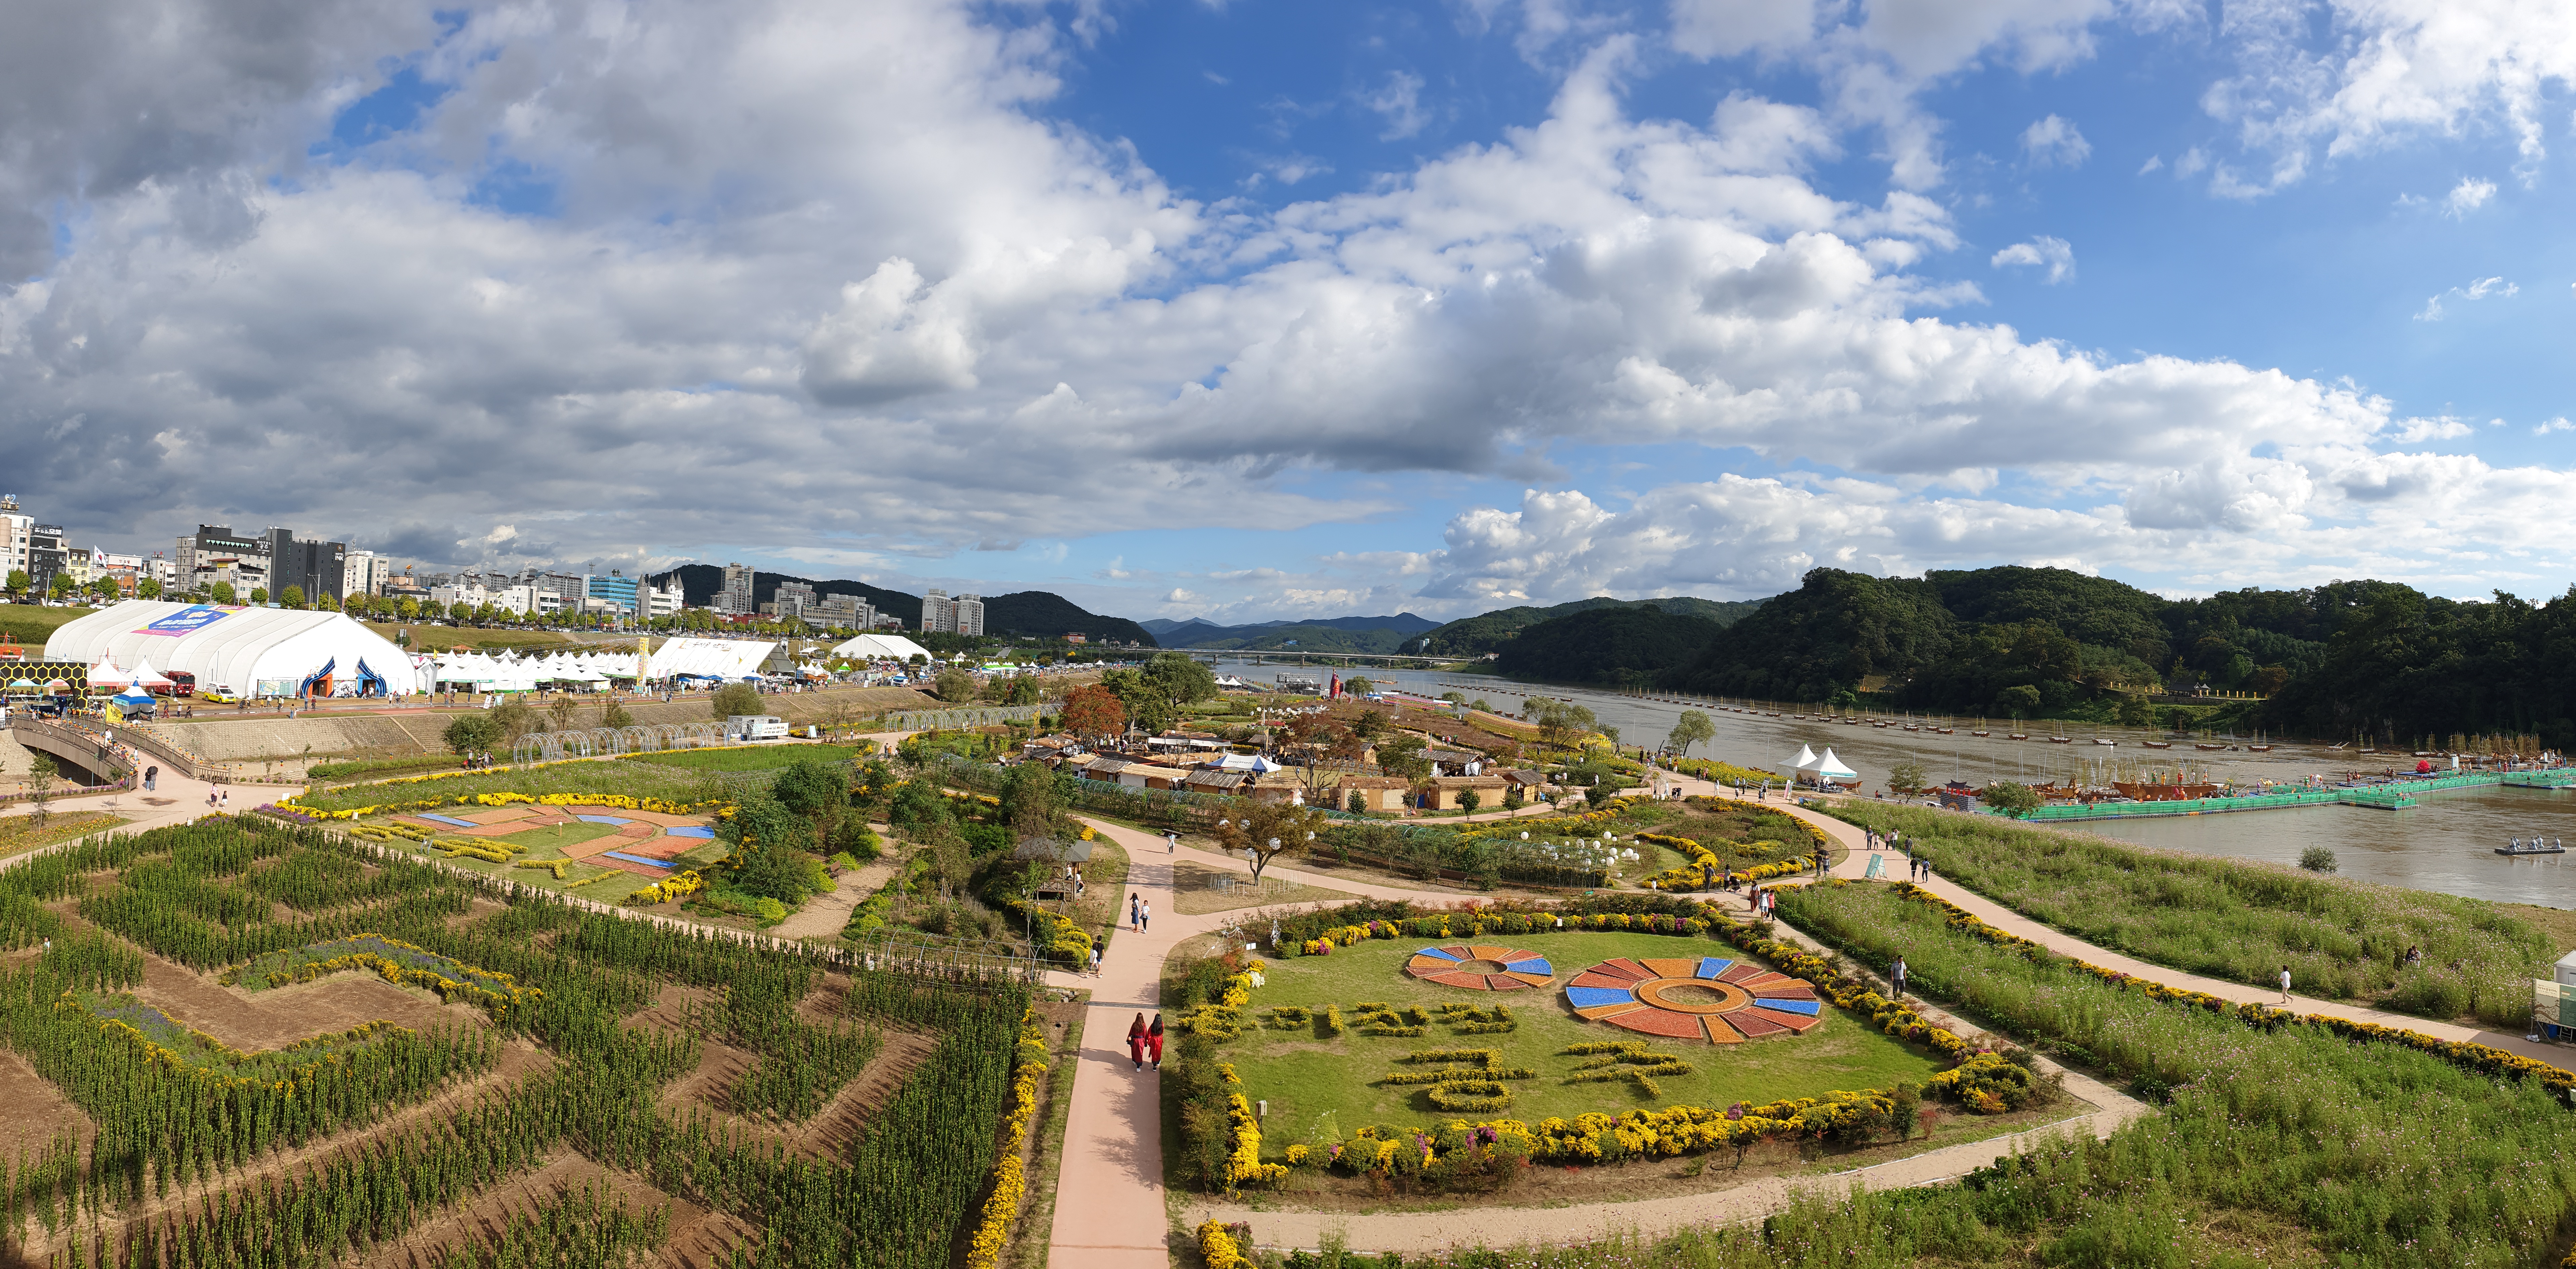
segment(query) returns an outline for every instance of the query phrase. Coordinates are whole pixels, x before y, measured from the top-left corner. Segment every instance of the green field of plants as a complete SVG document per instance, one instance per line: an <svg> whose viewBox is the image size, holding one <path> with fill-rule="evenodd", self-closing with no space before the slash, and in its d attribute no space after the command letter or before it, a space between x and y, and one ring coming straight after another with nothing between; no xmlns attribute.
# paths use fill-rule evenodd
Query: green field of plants
<svg viewBox="0 0 2576 1269"><path fill-rule="evenodd" d="M2255 862L2162 851L1973 817L1854 802L1837 814L1868 829L1901 831L1931 861L1940 876L2089 942L2152 962L2241 983L2273 987L2287 963L2297 992L2328 999L2357 999L2391 1010L2445 1020L2466 1016L2519 1031L2528 1023L2534 977L2546 977L2556 948L2544 932L2493 903L2297 871ZM2399 960L2409 947L2420 949L2422 965L2402 968Z"/></svg>
<svg viewBox="0 0 2576 1269"><path fill-rule="evenodd" d="M165 1269L231 1264L316 1269L397 1245L451 1265L633 1265L663 1245L671 1208L605 1201L596 1191L542 1199L481 1231L441 1219L572 1152L620 1176L623 1186L733 1217L750 1232L727 1253L743 1264L944 1269L992 1180L1014 1063L1027 1060L1024 988L999 979L922 979L842 965L826 953L758 948L719 933L616 918L313 829L246 816L91 840L0 871L0 953L45 946L0 968L0 1042L95 1127L0 1161L0 1262ZM470 1008L474 1022L422 1029L379 1022L246 1052L216 1041L191 1003L171 1004L155 957L203 974L195 999L348 978ZM877 1102L834 1109L898 1028L935 1038L936 1049ZM843 1113L848 1146L817 1155L780 1149L780 1135ZM718 1044L746 1056L698 1095L669 1101L666 1086L702 1068ZM293 1148L308 1152L290 1169L255 1173ZM508 1064L504 1053L531 1046L546 1060ZM160 1004L134 994L156 973ZM463 1090L430 1115L432 1098Z"/></svg>
<svg viewBox="0 0 2576 1269"><path fill-rule="evenodd" d="M696 802L731 797L724 785L711 783L705 774L686 769L620 760L567 761L550 765L358 784L307 793L296 800L299 805L322 811L342 811L437 798L453 803L479 794L509 792L538 798L550 794L597 794Z"/></svg>
<svg viewBox="0 0 2576 1269"><path fill-rule="evenodd" d="M799 762L816 760L840 762L863 756L863 751L856 747L824 744L772 744L753 747L734 747L698 750L680 750L634 755L626 761L702 771L747 771L783 768Z"/></svg>

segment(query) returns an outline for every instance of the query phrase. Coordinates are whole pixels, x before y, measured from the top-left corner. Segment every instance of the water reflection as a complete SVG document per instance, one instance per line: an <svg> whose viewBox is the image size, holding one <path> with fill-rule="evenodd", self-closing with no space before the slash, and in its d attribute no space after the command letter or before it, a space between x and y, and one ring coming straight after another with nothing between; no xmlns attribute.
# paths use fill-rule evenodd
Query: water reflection
<svg viewBox="0 0 2576 1269"><path fill-rule="evenodd" d="M2312 845L2332 848L2344 876L2490 900L2576 908L2576 855L2505 858L2491 852L2514 837L2576 838L2576 792L2493 787L2420 795L2418 807L2399 811L2337 806L2092 822L2084 830L2145 844L2292 864ZM2171 750L2145 750L2140 741L2166 738L2161 731L2068 725L2071 745L2046 744L2044 723L2027 742L2007 741L2008 727L1997 721L1989 738L1973 737L1974 718L1958 718L1952 735L1761 717L1702 708L1716 725L1717 738L1693 750L1698 755L1781 771L1802 744L1834 749L1843 763L1859 772L1865 788L1880 789L1894 764L1916 762L1932 780L2067 780L2103 764L2189 764L2221 781L2292 780L2412 766L2414 759L2387 754L2364 757L2313 746L2282 744L2269 753L2195 751L2184 741ZM1453 689L1512 713L1528 695L1560 696L1588 706L1628 744L1657 744L1687 706L1608 693L1521 683L1499 677L1416 671L1361 670L1370 680L1436 696ZM1267 684L1280 668L1229 664L1228 671ZM2120 742L2108 747L2090 743L2096 736Z"/></svg>

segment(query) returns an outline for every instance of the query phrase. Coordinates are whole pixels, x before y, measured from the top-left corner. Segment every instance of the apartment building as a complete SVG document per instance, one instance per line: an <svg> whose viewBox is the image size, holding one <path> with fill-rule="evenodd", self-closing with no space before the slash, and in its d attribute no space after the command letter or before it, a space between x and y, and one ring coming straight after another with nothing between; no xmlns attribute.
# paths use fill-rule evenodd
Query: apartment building
<svg viewBox="0 0 2576 1269"><path fill-rule="evenodd" d="M927 633L950 633L978 636L984 634L984 619L983 604L979 595L963 594L951 598L945 590L933 588L924 596L921 629Z"/></svg>

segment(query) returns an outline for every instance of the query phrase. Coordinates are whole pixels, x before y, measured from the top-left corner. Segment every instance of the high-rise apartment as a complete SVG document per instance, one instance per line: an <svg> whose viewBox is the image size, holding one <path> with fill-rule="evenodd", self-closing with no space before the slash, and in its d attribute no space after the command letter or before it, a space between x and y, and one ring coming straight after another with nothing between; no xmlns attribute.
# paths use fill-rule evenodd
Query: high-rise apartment
<svg viewBox="0 0 2576 1269"><path fill-rule="evenodd" d="M979 636L984 633L983 604L979 595L963 594L951 598L945 590L933 588L924 596L921 629L925 632L950 633Z"/></svg>
<svg viewBox="0 0 2576 1269"><path fill-rule="evenodd" d="M715 607L721 612L733 615L749 615L758 611L754 592L755 570L749 566L737 563L728 563L724 568L723 588L715 598Z"/></svg>

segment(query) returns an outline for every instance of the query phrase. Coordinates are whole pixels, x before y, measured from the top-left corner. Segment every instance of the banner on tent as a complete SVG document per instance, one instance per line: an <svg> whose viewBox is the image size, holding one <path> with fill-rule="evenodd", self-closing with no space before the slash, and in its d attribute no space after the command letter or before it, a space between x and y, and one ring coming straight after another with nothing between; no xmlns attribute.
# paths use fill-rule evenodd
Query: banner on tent
<svg viewBox="0 0 2576 1269"><path fill-rule="evenodd" d="M203 629L243 609L210 605L191 605L138 628L131 633L173 637L184 636Z"/></svg>

